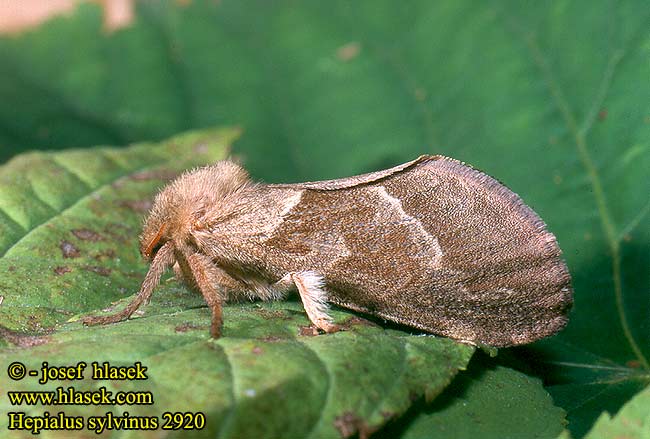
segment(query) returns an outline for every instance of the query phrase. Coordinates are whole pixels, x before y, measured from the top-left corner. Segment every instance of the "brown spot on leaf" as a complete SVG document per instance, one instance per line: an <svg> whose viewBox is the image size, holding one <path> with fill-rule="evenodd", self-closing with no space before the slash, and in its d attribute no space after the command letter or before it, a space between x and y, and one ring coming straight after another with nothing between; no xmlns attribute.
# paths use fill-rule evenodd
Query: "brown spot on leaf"
<svg viewBox="0 0 650 439"><path fill-rule="evenodd" d="M281 319L284 320L291 320L292 318L291 316L282 311L278 310L270 310L262 308L263 309L258 309L258 312L264 319L269 320Z"/></svg>
<svg viewBox="0 0 650 439"><path fill-rule="evenodd" d="M358 42L350 42L342 46L337 49L337 57L342 61L347 62L357 57L361 50L361 44Z"/></svg>
<svg viewBox="0 0 650 439"><path fill-rule="evenodd" d="M626 362L626 366L632 368L637 368L637 369L641 367L641 363L637 360L630 360Z"/></svg>
<svg viewBox="0 0 650 439"><path fill-rule="evenodd" d="M557 174L556 173L553 177L553 181L556 185L560 185L562 183L563 179L561 175Z"/></svg>
<svg viewBox="0 0 650 439"><path fill-rule="evenodd" d="M81 240L95 242L105 239L98 233L89 229L81 228L83 229L73 229L72 232L74 236Z"/></svg>
<svg viewBox="0 0 650 439"><path fill-rule="evenodd" d="M336 417L334 421L334 427L338 430L341 437L345 438L349 437L358 432L359 438L364 439L368 438L371 432L366 425L365 422L354 413L350 411L346 411L341 415Z"/></svg>
<svg viewBox="0 0 650 439"><path fill-rule="evenodd" d="M102 276L108 276L110 275L112 270L108 268L99 266L93 266L87 265L82 268L85 270L90 271Z"/></svg>
<svg viewBox="0 0 650 439"><path fill-rule="evenodd" d="M606 108L604 108L600 110L598 114L598 118L600 121L604 121L607 117L608 116L608 112Z"/></svg>
<svg viewBox="0 0 650 439"><path fill-rule="evenodd" d="M176 333L184 333L189 331L192 330L200 329L202 327L200 326L192 323L186 322L188 323L183 323L179 325L178 325L174 328Z"/></svg>
<svg viewBox="0 0 650 439"><path fill-rule="evenodd" d="M40 345L46 343L49 339L49 337L41 335L36 335L19 332L0 325L0 338L1 338L16 346L26 348Z"/></svg>
<svg viewBox="0 0 650 439"><path fill-rule="evenodd" d="M56 275L62 275L66 273L70 272L73 270L69 267L65 266L58 266L53 269L53 270Z"/></svg>
<svg viewBox="0 0 650 439"><path fill-rule="evenodd" d="M299 335L302 336L315 336L319 335L318 329L315 327L311 325L307 325L305 326L301 325L300 327L299 325Z"/></svg>
<svg viewBox="0 0 650 439"><path fill-rule="evenodd" d="M65 258L75 258L80 256L80 251L71 243L65 240L62 240L60 244L60 248L63 256Z"/></svg>
<svg viewBox="0 0 650 439"><path fill-rule="evenodd" d="M286 339L278 336L270 335L271 336L266 336L260 339L262 341L269 343L279 342L280 341L284 340Z"/></svg>
<svg viewBox="0 0 650 439"><path fill-rule="evenodd" d="M252 348L251 352L256 355L260 355L264 353L264 351L261 347L257 346L256 346Z"/></svg>
<svg viewBox="0 0 650 439"><path fill-rule="evenodd" d="M18 267L11 265L13 266L9 266L8 269L9 272L15 272L17 268Z"/></svg>
<svg viewBox="0 0 650 439"><path fill-rule="evenodd" d="M376 327L380 326L371 321L358 316L351 316L339 325L341 329L345 330L349 330L355 326L365 326Z"/></svg>
<svg viewBox="0 0 650 439"><path fill-rule="evenodd" d="M126 200L119 202L119 206L141 213L148 213L151 208L153 204L151 200Z"/></svg>

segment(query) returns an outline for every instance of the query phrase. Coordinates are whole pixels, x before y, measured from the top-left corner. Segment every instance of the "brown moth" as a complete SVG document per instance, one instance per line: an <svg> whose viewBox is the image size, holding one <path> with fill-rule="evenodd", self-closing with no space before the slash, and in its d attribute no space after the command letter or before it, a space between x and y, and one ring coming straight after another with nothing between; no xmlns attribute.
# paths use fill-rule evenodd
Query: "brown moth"
<svg viewBox="0 0 650 439"><path fill-rule="evenodd" d="M172 266L178 278L203 295L212 312L211 336L221 336L223 302L235 298L279 299L295 286L312 325L328 333L338 330L328 313L328 302L464 342L500 347L528 343L554 334L566 325L572 302L571 280L554 235L547 231L544 222L518 196L496 180L456 160L440 156L422 156L415 160L386 170L342 179L294 184L264 184L252 182L244 169L229 160L184 173L157 195L141 236L141 254L152 263L138 295L123 311L113 315L86 317L85 324L108 323L124 320L150 298L164 271Z"/></svg>

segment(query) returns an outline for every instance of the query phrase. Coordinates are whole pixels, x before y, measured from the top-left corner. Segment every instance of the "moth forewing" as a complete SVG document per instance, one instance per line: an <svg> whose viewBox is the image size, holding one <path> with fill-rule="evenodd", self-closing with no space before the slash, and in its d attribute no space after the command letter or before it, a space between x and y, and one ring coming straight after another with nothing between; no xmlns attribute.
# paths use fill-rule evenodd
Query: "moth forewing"
<svg viewBox="0 0 650 439"><path fill-rule="evenodd" d="M502 346L521 344L554 334L565 326L572 301L570 277L556 240L539 217L515 194L494 179L458 161L440 156L425 156L387 170L337 180L283 185L252 184L242 169L230 162L222 162L184 174L158 195L142 236L161 242L176 242L174 249L181 277L204 295L213 312L212 335L220 335L221 302L244 293L263 299L280 298L288 288L297 288L311 323L328 333L337 329L327 314L326 301L466 342Z"/></svg>

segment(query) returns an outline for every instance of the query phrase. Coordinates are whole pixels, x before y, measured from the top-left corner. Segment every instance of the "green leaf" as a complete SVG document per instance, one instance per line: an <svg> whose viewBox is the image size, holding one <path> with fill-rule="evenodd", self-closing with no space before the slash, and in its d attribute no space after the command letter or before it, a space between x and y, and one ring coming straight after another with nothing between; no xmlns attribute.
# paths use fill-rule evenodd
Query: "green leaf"
<svg viewBox="0 0 650 439"><path fill-rule="evenodd" d="M456 378L442 396L429 405L422 404L411 409L408 416L383 430L377 439L399 437L403 439L468 438L499 439L514 438L555 438L563 429L566 423L564 410L554 405L552 399L544 389L540 380L502 366L492 366L480 356L474 356L467 371Z"/></svg>
<svg viewBox="0 0 650 439"><path fill-rule="evenodd" d="M97 8L86 6L70 18L54 20L34 32L0 41L0 154L36 146L58 148L161 138L184 129L220 124L241 124L246 132L235 148L255 177L277 182L337 177L389 166L424 153L442 153L472 164L507 184L541 215L558 238L574 278L575 306L569 327L558 337L516 353L541 377L556 402L567 410L573 435L584 435L603 410L613 413L650 382L650 315L646 304L650 285L650 182L647 171L650 167L650 13L642 0L529 2L451 0L410 2L408 9L393 1L306 1L225 0L220 2L196 1L182 7L170 2L138 2L137 19L130 28L105 35Z"/></svg>
<svg viewBox="0 0 650 439"><path fill-rule="evenodd" d="M152 393L155 403L150 406L89 406L19 407L30 416L42 415L45 409L53 413L63 408L67 416L103 416L108 412L121 417L125 411L131 416L162 416L162 412L203 412L206 417L206 428L194 434L199 437L288 437L327 438L348 437L358 431L370 432L407 410L413 399L425 394L431 400L444 389L458 370L464 368L474 349L445 338L414 336L396 330L384 330L343 312L334 312L335 319L347 328L345 332L315 337L309 331L300 331L310 324L299 302L230 305L225 308L224 337L216 341L209 339L209 309L199 306L202 299L175 284L168 283L157 292L143 317L112 325L87 328L71 323L60 326L56 333L45 337L43 344L27 348L8 348L0 351L0 363L6 366L13 362L22 362L30 370L40 370L44 360L52 366L70 366L84 360L88 365L82 382L53 381L38 386L34 377L14 382L0 374L0 386L11 391L32 390L46 391L72 385L79 391L96 390L105 385L109 391L144 391ZM119 366L133 365L137 361L149 369L146 382L91 381L91 365L93 361ZM4 413L17 410L3 396L0 407ZM141 437L142 431L125 431L113 437ZM0 417L0 429L7 431L8 416Z"/></svg>
<svg viewBox="0 0 650 439"><path fill-rule="evenodd" d="M520 349L525 357L530 359L528 366L532 366L532 371L541 376L551 385L546 385L555 402L569 413L570 429L574 437L583 437L603 411L614 413L634 395L647 386L650 379L650 373L631 360L628 364L622 364L603 356L598 356L583 348L575 346L562 336L547 342L539 343L536 347ZM608 335L602 335L603 343L610 343L607 339Z"/></svg>
<svg viewBox="0 0 650 439"><path fill-rule="evenodd" d="M646 439L650 438L650 387L647 387L624 405L614 417L607 413L603 413L586 437L588 439L628 438L633 438Z"/></svg>
<svg viewBox="0 0 650 439"><path fill-rule="evenodd" d="M139 144L125 149L99 148L48 153L35 152L16 157L0 168L0 272L5 274L0 278L0 290L4 296L0 312L0 318L4 326L25 331L34 331L66 320L74 314L106 306L111 301L137 289L147 268L139 256L137 238L143 216L148 211L155 190L167 180L185 169L224 158L228 147L238 133L234 128L184 134L160 144Z"/></svg>

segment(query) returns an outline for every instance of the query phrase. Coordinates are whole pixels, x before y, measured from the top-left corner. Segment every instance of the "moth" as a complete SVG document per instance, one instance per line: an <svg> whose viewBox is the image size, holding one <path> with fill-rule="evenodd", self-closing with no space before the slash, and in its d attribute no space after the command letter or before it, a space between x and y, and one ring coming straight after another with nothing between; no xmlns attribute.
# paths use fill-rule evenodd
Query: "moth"
<svg viewBox="0 0 650 439"><path fill-rule="evenodd" d="M202 294L212 313L211 336L220 337L223 323L222 309L225 301L244 298L279 299L295 287L310 321L317 328L327 333L339 330L328 313L328 303L464 342L500 347L524 344L555 334L566 325L572 302L571 278L556 240L536 213L513 192L493 178L461 162L445 156L425 156L389 169L341 179L291 184L266 184L253 182L242 167L228 160L184 173L157 194L140 238L140 252L151 264L137 296L123 311L110 315L85 317L86 324L111 323L129 318L143 303L147 303L165 270L172 267L177 277Z"/></svg>

